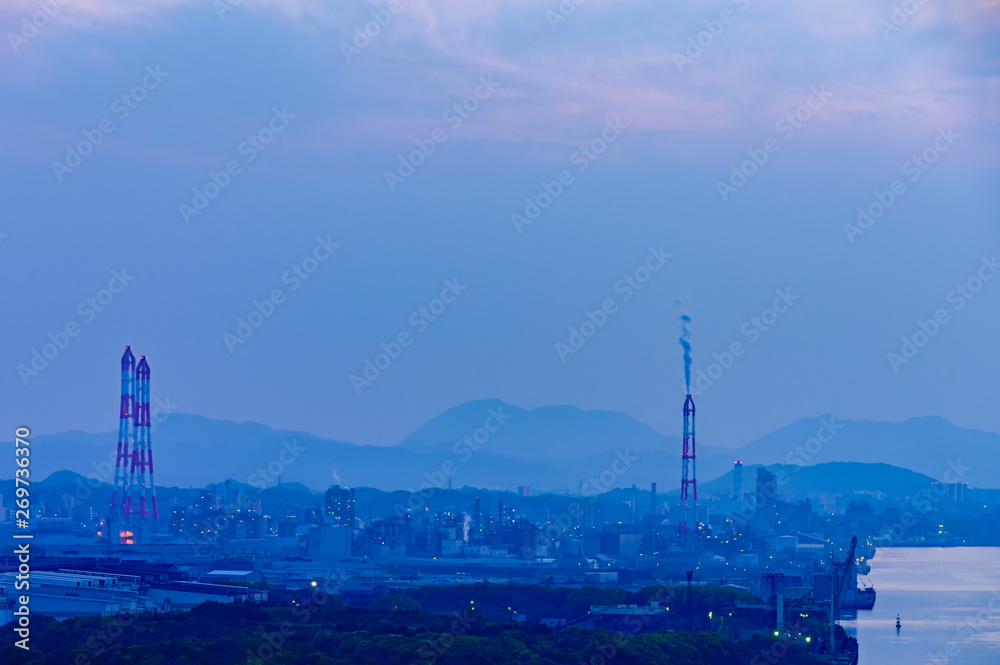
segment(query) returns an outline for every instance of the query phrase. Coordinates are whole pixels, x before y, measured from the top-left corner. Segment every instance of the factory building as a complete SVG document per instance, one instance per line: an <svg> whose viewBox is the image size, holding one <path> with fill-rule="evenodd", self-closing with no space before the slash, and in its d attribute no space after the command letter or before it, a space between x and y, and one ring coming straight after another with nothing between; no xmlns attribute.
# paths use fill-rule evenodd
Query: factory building
<svg viewBox="0 0 1000 665"><path fill-rule="evenodd" d="M355 493L354 489L343 488L339 485L333 485L325 494L325 514L328 522L336 526L354 527L355 515Z"/></svg>

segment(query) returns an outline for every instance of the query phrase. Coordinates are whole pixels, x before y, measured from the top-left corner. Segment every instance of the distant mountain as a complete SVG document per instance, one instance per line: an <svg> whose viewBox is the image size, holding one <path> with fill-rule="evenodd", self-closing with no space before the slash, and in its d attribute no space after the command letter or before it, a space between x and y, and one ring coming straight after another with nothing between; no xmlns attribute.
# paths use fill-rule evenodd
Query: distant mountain
<svg viewBox="0 0 1000 665"><path fill-rule="evenodd" d="M542 490L565 489L577 492L582 484L599 492L616 487L648 488L655 481L664 494L679 486L679 439L661 434L624 414L571 407L548 407L526 410L494 399L461 404L428 421L395 446L366 446L320 438L300 432L274 430L258 423L239 423L174 413L155 426L152 437L158 484L202 486L229 478L256 487L295 482L317 491L336 483L390 490L416 490L426 485L464 487L505 490L526 486ZM798 421L736 450L699 446L697 468L700 479L714 478L729 471L735 457L747 464L801 464L807 466L825 462L881 463L904 467L938 480L948 478L949 469L957 469L972 487L1000 487L1000 435L958 428L939 418L912 419L900 424L839 420L826 416ZM117 433L90 434L73 431L33 438L32 475L35 480L67 469L106 483L112 483Z"/></svg>
<svg viewBox="0 0 1000 665"><path fill-rule="evenodd" d="M828 463L809 467L774 465L769 467L779 478L779 497L792 500L819 495L845 495L857 492L876 493L897 497L913 496L928 487L933 479L908 470L882 464ZM395 514L399 506L438 511L458 506L460 510L469 511L474 497L480 498L484 506L495 506L498 501L535 521L547 519L548 514L566 512L570 503L580 500L574 495L541 493L526 497L494 490L457 487L454 491L442 490L421 497L399 490L388 492L362 486L357 488L358 516L363 520ZM74 472L60 471L32 485L32 503L47 509L63 508L73 515L85 515L88 509L104 509L110 504L111 486L105 483L95 483ZM294 482L261 490L234 480L232 488L239 488L246 498L259 500L266 514L282 516L294 506L318 506L322 501L321 494ZM630 502L635 500L639 506L650 505L649 489L619 489L603 494L599 504L602 517L612 521L633 518ZM161 516L168 516L174 505L189 505L202 491L161 485L156 490ZM699 496L719 495L728 499L732 491L732 471L701 484L699 488ZM5 505L13 505L15 488L13 480L0 480L0 491ZM757 465L744 468L744 489L753 491ZM216 483L211 487L213 496L225 496L224 483ZM658 495L662 504L670 494L676 496L677 490Z"/></svg>
<svg viewBox="0 0 1000 665"><path fill-rule="evenodd" d="M496 400L463 404L426 423L397 446L365 446L324 439L300 432L278 431L256 423L235 423L185 414L172 414L156 426L152 434L157 483L202 486L229 477L252 486L275 485L279 475L284 483L299 482L317 491L336 483L385 489L417 490L428 484L447 487L449 477L455 487L467 485L489 489L515 489L520 485L546 489L579 489L582 480L601 490L655 480L661 469L679 468L678 441L622 414L562 407L525 410ZM35 437L31 473L39 479L65 468L106 483L112 483L117 433L90 434L74 431Z"/></svg>
<svg viewBox="0 0 1000 665"><path fill-rule="evenodd" d="M414 470L428 467L429 461L421 454L389 447L367 446L322 439L302 432L278 431L256 423L236 423L185 414L172 414L161 422L152 433L156 483L160 485L202 486L229 478L256 487L269 487L277 484L279 476L283 482L297 482L314 489L325 489L335 483L396 487L412 485L416 480ZM40 480L64 468L104 483L113 483L117 432L94 434L67 432L61 434L36 436L33 440L32 475Z"/></svg>
<svg viewBox="0 0 1000 665"><path fill-rule="evenodd" d="M52 474L47 478L32 483L32 504L49 510L65 509L70 515L88 507L105 510L111 503L112 484L96 481L91 477L86 477L71 471L62 470ZM245 497L261 500L263 504L275 511L274 515L284 515L286 509L301 505L318 505L321 500L317 493L297 483L283 483L279 486L259 490L247 484L236 482L233 486L242 489ZM186 505L198 497L201 487L195 490L166 485L157 485L156 492L161 518L165 517L175 504ZM0 480L0 493L6 506L13 506L15 499L15 480ZM223 496L222 483L218 483L214 495Z"/></svg>
<svg viewBox="0 0 1000 665"><path fill-rule="evenodd" d="M399 447L411 450L442 452L452 450L454 444L486 426L497 428L483 445L494 455L522 460L576 460L626 447L636 450L678 450L679 438L661 435L650 427L624 414L600 410L583 410L569 406L544 407L527 410L496 400L482 400L465 403L449 409L420 427L401 442Z"/></svg>
<svg viewBox="0 0 1000 665"><path fill-rule="evenodd" d="M922 490L926 490L935 479L907 469L879 463L832 462L808 466L776 464L767 467L779 480L778 492L783 499L791 499L813 495L842 495L856 492L879 493L896 497L912 496ZM703 495L731 496L733 491L733 471L731 470L722 476L700 485L699 492ZM743 491L754 492L758 469L764 465L744 465Z"/></svg>
<svg viewBox="0 0 1000 665"><path fill-rule="evenodd" d="M908 468L936 479L960 479L973 487L1000 488L1000 434L958 428L939 417L912 418L901 423L874 422L865 420L843 421L829 416L799 420L734 451L745 464L797 464L812 465L831 461L879 463Z"/></svg>

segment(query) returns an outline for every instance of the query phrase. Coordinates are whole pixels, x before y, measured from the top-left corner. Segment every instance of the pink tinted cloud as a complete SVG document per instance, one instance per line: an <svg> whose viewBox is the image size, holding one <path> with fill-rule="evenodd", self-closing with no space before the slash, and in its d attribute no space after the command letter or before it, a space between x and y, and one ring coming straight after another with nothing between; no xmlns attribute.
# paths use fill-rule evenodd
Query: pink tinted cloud
<svg viewBox="0 0 1000 665"><path fill-rule="evenodd" d="M676 2L668 8L648 0L586 0L555 36L543 14L559 6L554 0L399 0L404 9L364 56L385 82L403 75L394 68L401 57L414 64L425 86L416 86L415 98L373 115L365 110L336 122L377 137L404 139L439 121L437 109L469 93L470 82L479 74L494 74L505 86L479 112L484 121L471 123L462 131L467 138L574 142L603 117L619 113L637 132L758 133L808 97L810 84L825 84L835 93L815 131L848 137L880 125L882 134L902 134L930 124L986 124L997 97L997 79L959 71L959 67L977 58L961 40L928 41L924 34L932 26L959 34L982 35L1000 27L1000 0L955 0L944 13L928 1L886 41L877 24L891 15L892 1L848 0L832 3L803 3L799 0L753 1L742 10L736 2ZM317 0L243 0L236 11L277 10L287 19L280 27L327 25L336 30L309 34L306 39L348 40L359 19L384 6L388 0L369 0L370 10ZM66 7L67 21L88 19L149 25L165 13L183 7L206 6L193 0L72 0ZM737 20L682 72L678 72L673 55L726 7L735 12ZM2 11L7 15L34 10L36 0L11 0ZM348 82L348 92L364 98L369 82L361 79ZM603 31L593 32L594 26L613 18ZM616 33L615 27L628 26L628 37ZM663 29L644 33L649 24Z"/></svg>

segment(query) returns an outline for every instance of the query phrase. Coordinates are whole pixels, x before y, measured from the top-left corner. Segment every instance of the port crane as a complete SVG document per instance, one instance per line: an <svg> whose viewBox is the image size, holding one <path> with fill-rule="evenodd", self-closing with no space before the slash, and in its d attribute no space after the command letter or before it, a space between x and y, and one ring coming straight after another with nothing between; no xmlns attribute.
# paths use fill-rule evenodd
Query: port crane
<svg viewBox="0 0 1000 665"><path fill-rule="evenodd" d="M839 611L843 603L846 591L846 582L855 563L854 559L858 538L853 535L847 556L842 562L833 562L834 584L831 590L834 600L834 605L835 619L839 619ZM842 568L842 574L839 572Z"/></svg>

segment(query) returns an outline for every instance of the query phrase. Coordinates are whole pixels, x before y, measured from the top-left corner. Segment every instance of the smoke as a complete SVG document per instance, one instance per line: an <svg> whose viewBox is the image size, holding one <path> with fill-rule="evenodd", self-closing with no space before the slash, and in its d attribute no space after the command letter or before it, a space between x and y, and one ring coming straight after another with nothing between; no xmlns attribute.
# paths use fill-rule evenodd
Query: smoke
<svg viewBox="0 0 1000 665"><path fill-rule="evenodd" d="M341 484L342 482L338 473L336 469L334 467L332 470L332 476L334 480L335 484Z"/></svg>
<svg viewBox="0 0 1000 665"><path fill-rule="evenodd" d="M691 334L689 326L692 320L690 316L686 314L680 315L681 323L681 335L678 341L684 350L684 367L686 388L686 392L690 394L692 355L691 357L692 347L690 342Z"/></svg>

